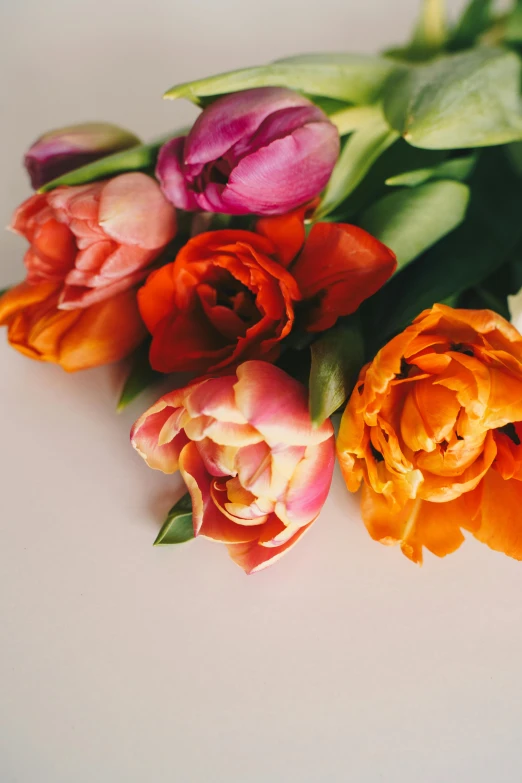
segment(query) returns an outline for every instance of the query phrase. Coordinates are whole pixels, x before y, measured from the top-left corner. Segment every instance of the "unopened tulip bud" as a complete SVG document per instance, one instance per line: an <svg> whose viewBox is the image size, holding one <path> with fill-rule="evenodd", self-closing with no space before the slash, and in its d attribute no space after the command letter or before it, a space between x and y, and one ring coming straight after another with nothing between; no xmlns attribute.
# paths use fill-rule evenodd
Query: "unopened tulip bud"
<svg viewBox="0 0 522 783"><path fill-rule="evenodd" d="M32 188L37 189L56 178L84 165L111 154L139 144L140 140L133 134L115 125L107 123L84 123L50 131L39 138L29 149L25 156L24 163L30 177Z"/></svg>
<svg viewBox="0 0 522 783"><path fill-rule="evenodd" d="M338 131L321 109L302 96L286 88L264 87L231 94L217 100L203 111L186 137L178 137L167 142L160 151L156 173L167 198L178 208L230 214L283 214L313 199L326 186L338 157L340 144Z"/></svg>

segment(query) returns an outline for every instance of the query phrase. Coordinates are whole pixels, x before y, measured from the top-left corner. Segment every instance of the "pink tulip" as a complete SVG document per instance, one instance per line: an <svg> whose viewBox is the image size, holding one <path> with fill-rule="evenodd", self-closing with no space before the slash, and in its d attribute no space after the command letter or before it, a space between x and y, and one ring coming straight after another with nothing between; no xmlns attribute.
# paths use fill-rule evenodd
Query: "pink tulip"
<svg viewBox="0 0 522 783"><path fill-rule="evenodd" d="M41 136L30 148L25 156L24 163L30 177L32 186L35 190L58 177L95 160L139 144L140 140L133 134L115 125L107 123L85 123L53 130Z"/></svg>
<svg viewBox="0 0 522 783"><path fill-rule="evenodd" d="M336 128L318 107L291 90L273 87L264 87L227 95L217 100L201 113L188 135L170 140L161 148L156 173L167 197L177 208L232 214L283 214L313 199L326 185L339 154L339 136Z"/></svg>
<svg viewBox="0 0 522 783"><path fill-rule="evenodd" d="M134 286L147 275L149 266L176 233L176 215L172 206L165 198L157 182L151 177L139 172L130 172L108 180L75 187L61 187L44 194L35 194L18 207L13 217L11 228L31 242L24 259L27 270L27 283L32 284L51 282L62 285L58 306L61 310L89 306L107 299Z"/></svg>
<svg viewBox="0 0 522 783"><path fill-rule="evenodd" d="M305 388L277 367L263 361L248 361L239 366L235 375L203 380L164 396L135 423L131 436L133 445L150 467L169 473L180 470L192 498L194 533L226 544L231 558L248 573L263 569L285 554L299 539L317 517L326 499L331 481L334 462L334 437L331 422L327 421L319 429L311 426Z"/></svg>

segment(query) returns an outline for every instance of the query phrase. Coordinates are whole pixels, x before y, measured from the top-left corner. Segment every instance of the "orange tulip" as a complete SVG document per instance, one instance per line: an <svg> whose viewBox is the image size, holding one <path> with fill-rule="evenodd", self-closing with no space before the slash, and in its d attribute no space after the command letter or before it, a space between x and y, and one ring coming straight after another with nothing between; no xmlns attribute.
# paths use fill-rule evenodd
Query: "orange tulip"
<svg viewBox="0 0 522 783"><path fill-rule="evenodd" d="M146 331L139 315L136 299L136 291L132 289L88 307L71 310L62 310L57 307L62 285L51 282L44 282L31 285L24 281L10 290L0 298L0 326L7 325L9 343L22 353L31 358L60 364L66 371L75 371L117 361L123 358L136 348L145 337Z"/></svg>
<svg viewBox="0 0 522 783"><path fill-rule="evenodd" d="M456 550L464 540L462 529L469 531L480 541L517 559L522 559L522 336L505 319L490 311L455 310L442 304L422 313L412 325L386 345L362 371L343 417L336 449L348 488L355 492L363 482L362 515L371 537L385 544L399 543L404 554L415 562L422 562L423 546L440 557Z"/></svg>

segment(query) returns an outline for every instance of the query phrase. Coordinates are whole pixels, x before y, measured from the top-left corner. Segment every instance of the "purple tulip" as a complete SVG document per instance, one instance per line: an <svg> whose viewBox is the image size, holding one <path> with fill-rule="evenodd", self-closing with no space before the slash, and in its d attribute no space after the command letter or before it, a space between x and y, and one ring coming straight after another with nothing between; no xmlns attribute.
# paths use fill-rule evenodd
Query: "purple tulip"
<svg viewBox="0 0 522 783"><path fill-rule="evenodd" d="M32 188L37 189L54 179L95 160L139 144L140 140L133 134L115 125L107 123L85 123L53 130L40 137L29 149L25 156L24 163L30 177Z"/></svg>
<svg viewBox="0 0 522 783"><path fill-rule="evenodd" d="M217 100L201 113L188 135L170 140L160 150L156 173L166 197L178 208L240 215L248 213L270 215L285 213L313 199L326 185L338 157L340 145L338 131L323 112L311 102L294 92L285 88L265 87L227 95Z"/></svg>

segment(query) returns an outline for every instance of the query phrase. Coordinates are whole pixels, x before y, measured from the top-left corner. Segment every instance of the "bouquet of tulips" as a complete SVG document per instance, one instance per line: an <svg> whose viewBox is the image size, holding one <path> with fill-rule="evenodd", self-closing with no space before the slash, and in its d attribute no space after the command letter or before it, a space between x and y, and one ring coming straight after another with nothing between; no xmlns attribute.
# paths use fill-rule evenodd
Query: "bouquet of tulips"
<svg viewBox="0 0 522 783"><path fill-rule="evenodd" d="M249 574L264 568L285 554L317 519L329 491L336 453L349 491L361 492L362 517L371 537L385 544L398 544L408 558L420 564L424 548L441 557L460 547L466 530L494 549L522 560L522 337L510 322L509 298L522 288L522 120L521 107L522 1L500 16L490 0L471 0L457 24L449 27L440 0L426 0L410 43L380 56L314 53L179 85L166 92L167 99L188 98L202 110L192 127L147 145L117 126L93 123L55 130L37 139L24 160L36 193L15 210L11 228L28 239L25 280L2 293L0 315L11 345L25 355L75 371L131 357L120 409L165 375L173 389L139 417L132 431L132 445L151 468L182 475L188 491L169 513L155 543L176 544L200 535L225 544L232 559ZM331 416L342 413L336 444Z"/></svg>

